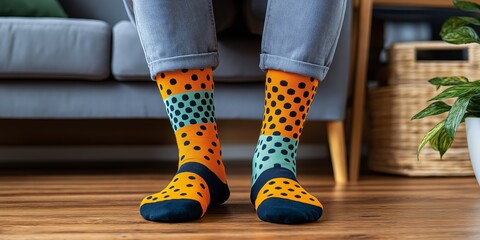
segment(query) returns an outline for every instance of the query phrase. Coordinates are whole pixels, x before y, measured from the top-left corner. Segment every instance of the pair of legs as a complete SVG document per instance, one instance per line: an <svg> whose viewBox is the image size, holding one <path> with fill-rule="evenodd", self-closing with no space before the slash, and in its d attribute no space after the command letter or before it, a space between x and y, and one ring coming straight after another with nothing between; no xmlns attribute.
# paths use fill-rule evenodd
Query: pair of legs
<svg viewBox="0 0 480 240"><path fill-rule="evenodd" d="M214 84L212 72L218 64L218 58L215 25L211 0L132 0L125 0L126 7L137 28L151 74L152 79L156 81L165 104L176 137L179 150L179 169L170 184L160 192L146 196L141 203L140 212L146 220L174 222L197 219L204 215L209 206L220 204L228 200L229 192L224 166L221 157L221 148L217 133L213 101ZM251 198L260 219L271 222L284 223L298 223L318 220L323 212L323 207L317 199L302 188L296 179L296 152L303 125L316 92L319 80L323 80L331 63L340 32L347 0L270 0L267 5L259 67L266 72L264 119L261 132L253 158Z"/></svg>

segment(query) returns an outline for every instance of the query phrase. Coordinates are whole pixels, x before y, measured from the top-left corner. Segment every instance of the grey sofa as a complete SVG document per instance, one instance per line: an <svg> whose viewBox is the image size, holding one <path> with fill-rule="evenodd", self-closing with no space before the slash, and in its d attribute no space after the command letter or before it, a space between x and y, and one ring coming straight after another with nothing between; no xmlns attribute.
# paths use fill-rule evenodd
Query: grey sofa
<svg viewBox="0 0 480 240"><path fill-rule="evenodd" d="M154 82L150 80L140 43L134 28L128 20L122 1L116 0L62 0L62 5L71 18L65 19L22 18L0 18L0 94L0 119L86 119L151 118L168 118L163 105L158 103L160 98ZM221 0L214 2L219 43L220 65L214 73L216 82L215 97L216 113L217 119L261 119L263 114L264 88L264 73L258 68L261 33L266 2L254 0L248 1ZM308 119L326 121L329 135L330 147L336 182L346 182L346 159L343 126L349 74L352 8L350 3L333 63L326 80L320 84L319 91L310 111ZM235 19L240 16L244 19L245 27L249 32L239 35L235 28Z"/></svg>

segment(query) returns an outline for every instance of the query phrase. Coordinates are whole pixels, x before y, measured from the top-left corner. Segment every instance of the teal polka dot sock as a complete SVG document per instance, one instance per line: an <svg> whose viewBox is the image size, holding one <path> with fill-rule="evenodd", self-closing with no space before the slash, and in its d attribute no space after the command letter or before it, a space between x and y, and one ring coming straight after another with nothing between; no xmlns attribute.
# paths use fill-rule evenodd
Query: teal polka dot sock
<svg viewBox="0 0 480 240"><path fill-rule="evenodd" d="M318 80L305 76L273 70L268 70L267 77L263 126L254 155L252 165L252 177L251 200L255 207L259 218L269 222L290 224L317 221L323 213L323 206L318 200L304 189L296 179L296 156L299 140L308 111L317 89Z"/></svg>

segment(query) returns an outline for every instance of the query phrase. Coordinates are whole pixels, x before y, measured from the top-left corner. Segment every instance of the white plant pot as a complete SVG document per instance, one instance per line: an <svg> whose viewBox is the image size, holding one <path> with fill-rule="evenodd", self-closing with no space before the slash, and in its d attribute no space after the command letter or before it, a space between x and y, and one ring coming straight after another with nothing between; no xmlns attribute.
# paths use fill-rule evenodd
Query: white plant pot
<svg viewBox="0 0 480 240"><path fill-rule="evenodd" d="M469 148L470 157L475 174L478 183L480 184L480 118L465 118L467 133L468 148Z"/></svg>

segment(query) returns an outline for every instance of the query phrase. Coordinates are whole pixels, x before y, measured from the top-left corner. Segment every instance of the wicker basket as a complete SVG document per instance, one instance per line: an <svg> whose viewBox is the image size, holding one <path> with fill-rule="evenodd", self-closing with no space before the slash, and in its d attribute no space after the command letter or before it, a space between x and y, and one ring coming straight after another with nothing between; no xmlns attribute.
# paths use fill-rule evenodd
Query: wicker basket
<svg viewBox="0 0 480 240"><path fill-rule="evenodd" d="M430 42L411 42L394 44L390 49L389 54L390 74L389 79L389 85L408 84L428 84L427 80L434 77L459 76L465 76L472 80L480 79L480 46L477 44L455 45L439 41L434 41ZM447 61L441 60L431 61L417 60L417 52L420 50L466 50L468 55L466 60L456 61Z"/></svg>
<svg viewBox="0 0 480 240"><path fill-rule="evenodd" d="M391 85L370 90L368 95L369 119L369 168L376 171L413 176L472 176L473 172L468 151L464 124L461 125L456 135L454 143L441 160L438 152L434 151L428 144L422 151L418 161L416 155L416 149L423 136L438 123L445 118L445 114L412 121L411 117L430 104L428 100L440 92L427 83L428 79L438 76L445 76L462 75L472 78L476 77L473 69L480 57L478 46L468 45L469 57L468 63L460 63L456 61L446 62L429 61L420 63L414 60L415 49L425 49L430 48L437 49L443 46L456 47L449 44L438 42L423 42L421 43L403 43L394 45L391 50L390 61L392 73L389 83Z"/></svg>

